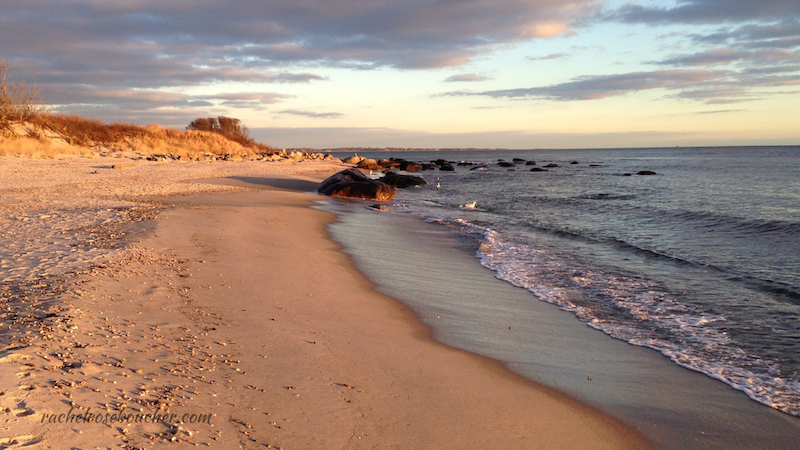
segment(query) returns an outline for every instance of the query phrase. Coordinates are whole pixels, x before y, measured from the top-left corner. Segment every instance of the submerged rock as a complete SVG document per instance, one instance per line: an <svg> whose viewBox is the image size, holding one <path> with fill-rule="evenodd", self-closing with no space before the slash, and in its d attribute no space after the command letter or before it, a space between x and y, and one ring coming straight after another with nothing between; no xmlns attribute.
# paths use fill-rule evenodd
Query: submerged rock
<svg viewBox="0 0 800 450"><path fill-rule="evenodd" d="M653 171L641 171L637 172L637 175L657 175L657 173Z"/></svg>
<svg viewBox="0 0 800 450"><path fill-rule="evenodd" d="M379 180L389 185L400 188L405 188L415 186L422 186L427 185L426 181L422 178L417 176L407 175L400 175L390 171L385 173L385 176Z"/></svg>
<svg viewBox="0 0 800 450"><path fill-rule="evenodd" d="M395 188L381 181L371 179L358 170L354 169L346 169L330 177L318 185L317 191L322 194L334 197L348 197L368 199L383 201L392 200L395 194Z"/></svg>
<svg viewBox="0 0 800 450"><path fill-rule="evenodd" d="M423 170L423 166L421 164L414 162L413 162L402 160L399 166L399 169L408 172L418 172Z"/></svg>

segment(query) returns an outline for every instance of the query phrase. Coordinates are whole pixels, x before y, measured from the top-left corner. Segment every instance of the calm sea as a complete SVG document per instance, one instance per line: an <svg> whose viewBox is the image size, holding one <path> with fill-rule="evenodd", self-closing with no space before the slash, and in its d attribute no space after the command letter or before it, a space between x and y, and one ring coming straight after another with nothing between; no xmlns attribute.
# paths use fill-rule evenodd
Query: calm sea
<svg viewBox="0 0 800 450"><path fill-rule="evenodd" d="M800 147L736 147L732 148L695 148L364 153L374 158L400 157L421 163L442 158L453 162L455 172L429 171L421 173L430 186L398 191L392 210L426 218L478 242L477 259L501 279L531 292L537 298L571 312L590 326L633 345L655 349L677 364L705 374L747 394L751 399L794 416L800 416ZM462 161L486 164L485 168L454 165ZM499 158L511 163L517 157L515 168L498 166ZM539 173L531 168L558 165ZM641 171L653 171L656 175L636 175Z"/></svg>

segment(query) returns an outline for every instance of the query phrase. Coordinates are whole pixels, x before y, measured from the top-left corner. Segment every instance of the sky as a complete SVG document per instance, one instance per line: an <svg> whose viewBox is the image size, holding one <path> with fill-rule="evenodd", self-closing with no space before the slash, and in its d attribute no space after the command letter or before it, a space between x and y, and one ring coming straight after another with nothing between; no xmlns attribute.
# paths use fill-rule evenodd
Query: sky
<svg viewBox="0 0 800 450"><path fill-rule="evenodd" d="M565 148L742 145L800 145L800 0L385 0L3 0L0 9L0 58L10 64L10 78L36 84L54 111L116 122L160 125L182 129L197 117L227 116L241 119L256 140L281 148L396 147L459 148Z"/></svg>

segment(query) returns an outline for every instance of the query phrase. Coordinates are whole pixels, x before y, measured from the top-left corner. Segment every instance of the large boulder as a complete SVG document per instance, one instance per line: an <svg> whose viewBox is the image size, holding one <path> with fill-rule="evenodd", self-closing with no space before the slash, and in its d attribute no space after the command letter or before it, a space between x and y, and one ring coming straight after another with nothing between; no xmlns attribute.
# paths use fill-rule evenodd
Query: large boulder
<svg viewBox="0 0 800 450"><path fill-rule="evenodd" d="M348 197L387 201L392 200L395 194L395 188L387 184L380 181L371 179L358 170L354 169L347 169L333 175L318 185L317 191L325 195L336 197Z"/></svg>
<svg viewBox="0 0 800 450"><path fill-rule="evenodd" d="M366 158L356 155L358 154L353 154L355 155L348 157L343 160L344 163L351 164L357 164Z"/></svg>
<svg viewBox="0 0 800 450"><path fill-rule="evenodd" d="M390 171L385 173L384 177L379 180L391 186L401 188L405 188L415 186L423 186L427 184L423 178L417 176L405 175L400 175Z"/></svg>
<svg viewBox="0 0 800 450"><path fill-rule="evenodd" d="M375 159L367 158L357 164L358 169L373 170L382 170L383 168Z"/></svg>

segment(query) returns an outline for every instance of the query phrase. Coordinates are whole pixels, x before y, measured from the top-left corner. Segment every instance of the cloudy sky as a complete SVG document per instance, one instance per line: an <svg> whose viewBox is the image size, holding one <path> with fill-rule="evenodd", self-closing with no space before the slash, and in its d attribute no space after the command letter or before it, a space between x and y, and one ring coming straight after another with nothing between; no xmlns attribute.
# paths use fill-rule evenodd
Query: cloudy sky
<svg viewBox="0 0 800 450"><path fill-rule="evenodd" d="M0 11L0 57L11 65L11 77L37 83L56 111L101 119L184 128L195 117L225 115L242 119L257 139L272 146L324 148L350 146L546 148L780 144L800 144L800 0L787 0L297 0L2 0Z"/></svg>

